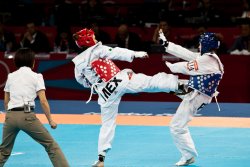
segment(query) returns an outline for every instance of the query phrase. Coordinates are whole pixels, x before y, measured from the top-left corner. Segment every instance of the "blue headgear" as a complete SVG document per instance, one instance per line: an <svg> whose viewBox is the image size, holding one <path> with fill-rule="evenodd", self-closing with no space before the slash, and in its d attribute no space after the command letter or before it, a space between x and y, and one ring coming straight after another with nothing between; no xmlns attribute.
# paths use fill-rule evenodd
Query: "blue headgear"
<svg viewBox="0 0 250 167"><path fill-rule="evenodd" d="M203 55L203 54L211 51L215 49L218 49L220 45L220 43L215 35L215 33L207 32L205 33L203 33L200 37L201 51L201 55Z"/></svg>

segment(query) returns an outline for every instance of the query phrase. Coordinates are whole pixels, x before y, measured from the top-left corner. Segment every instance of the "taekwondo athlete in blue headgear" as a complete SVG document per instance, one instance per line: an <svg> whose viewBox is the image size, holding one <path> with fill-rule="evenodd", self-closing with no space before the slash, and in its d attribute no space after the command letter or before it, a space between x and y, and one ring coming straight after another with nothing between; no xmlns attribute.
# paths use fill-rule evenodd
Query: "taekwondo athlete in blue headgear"
<svg viewBox="0 0 250 167"><path fill-rule="evenodd" d="M193 52L181 46L168 41L160 29L159 33L159 37L161 41L161 44L165 47L165 51L186 61L174 63L166 62L167 67L174 73L181 73L186 75L190 75L190 79L185 83L189 93L178 97L180 97L183 99L171 121L170 128L171 134L176 145L181 154L181 159L174 165L179 166L185 166L191 164L195 162L195 158L198 154L196 149L192 138L188 128L188 124L192 119L192 117L206 105L211 103L213 96L217 100L216 96L218 95L217 89L224 72L224 67L216 53L216 51L219 47L219 42L216 37L216 34L209 32L205 33L200 36L200 44L199 48L200 52Z"/></svg>

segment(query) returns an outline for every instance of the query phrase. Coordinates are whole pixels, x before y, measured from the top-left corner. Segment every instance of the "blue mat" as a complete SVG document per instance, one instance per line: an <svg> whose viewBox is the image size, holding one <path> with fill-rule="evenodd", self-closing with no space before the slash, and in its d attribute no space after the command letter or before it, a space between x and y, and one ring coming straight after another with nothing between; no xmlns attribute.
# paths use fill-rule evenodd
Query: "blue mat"
<svg viewBox="0 0 250 167"><path fill-rule="evenodd" d="M119 112L120 114L139 115L171 115L175 113L178 106L179 106L180 102L156 102L134 101L122 101L120 105ZM216 103L212 103L205 106L202 111L198 113L198 116L227 117L250 117L250 103L219 103L221 110L222 111L218 111L217 105ZM77 101L55 100L50 100L49 103L51 108L51 112L55 114L89 114L100 113L100 108L96 101L92 101L86 105L85 101ZM36 101L36 113L42 113L41 107L38 101ZM0 100L0 111L3 111L4 109L2 100Z"/></svg>
<svg viewBox="0 0 250 167"><path fill-rule="evenodd" d="M108 154L106 158L106 167L172 167L175 162L179 160L180 155L174 145L169 131L169 127L133 126L117 126L116 134L112 150ZM198 150L199 156L191 167L249 167L250 161L250 128L215 128L191 127L190 129ZM72 167L90 167L93 162L97 157L97 140L100 126L96 125L59 125L57 130L51 130L48 125L45 125L60 145L69 162ZM15 145L13 150L13 154L7 162L5 167L51 167L52 165L44 149L23 132L21 132L17 137ZM2 135L2 123L0 126L0 132Z"/></svg>

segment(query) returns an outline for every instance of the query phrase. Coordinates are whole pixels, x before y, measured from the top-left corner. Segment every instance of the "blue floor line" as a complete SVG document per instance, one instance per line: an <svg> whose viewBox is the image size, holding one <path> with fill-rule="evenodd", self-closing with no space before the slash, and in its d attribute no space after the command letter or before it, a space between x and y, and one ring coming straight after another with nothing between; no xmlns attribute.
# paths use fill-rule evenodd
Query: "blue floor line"
<svg viewBox="0 0 250 167"><path fill-rule="evenodd" d="M124 114L152 115L170 115L174 114L180 102L156 102L134 101L122 101L119 109L119 113ZM218 111L217 105L216 103L212 103L205 106L202 111L198 113L198 116L221 117L250 117L250 103L219 103L221 110L222 111ZM50 100L49 103L51 108L51 112L57 114L73 114L100 113L99 106L96 101L92 101L86 105L86 101L80 101L58 100ZM42 113L41 107L38 101L36 101L36 113ZM0 100L0 111L4 109L3 104L3 100Z"/></svg>

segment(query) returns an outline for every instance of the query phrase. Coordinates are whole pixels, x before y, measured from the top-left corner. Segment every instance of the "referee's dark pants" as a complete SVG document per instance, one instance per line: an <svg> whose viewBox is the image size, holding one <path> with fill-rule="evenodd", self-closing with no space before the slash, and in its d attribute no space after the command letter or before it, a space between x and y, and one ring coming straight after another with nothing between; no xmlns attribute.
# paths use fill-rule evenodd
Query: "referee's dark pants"
<svg viewBox="0 0 250 167"><path fill-rule="evenodd" d="M69 167L69 165L64 155L59 146L55 141L47 130L36 116L34 112L31 112L27 113L23 111L9 111L6 113L5 122L3 128L2 144L0 146L0 167L4 166L5 162L6 162L11 154L14 144L16 137L20 130L24 131L26 133L43 146L48 154L49 157L54 167Z"/></svg>

